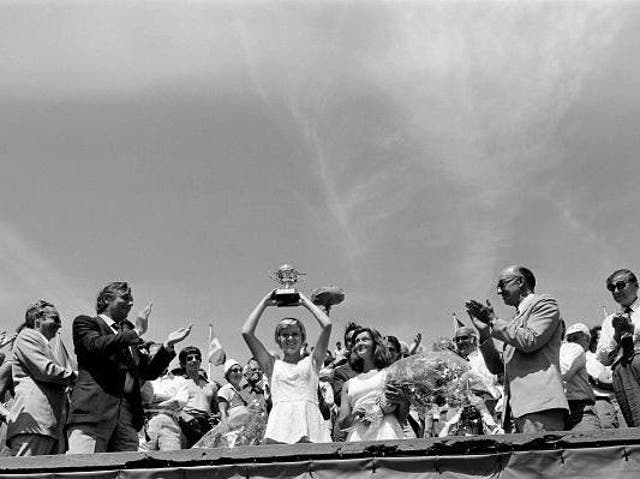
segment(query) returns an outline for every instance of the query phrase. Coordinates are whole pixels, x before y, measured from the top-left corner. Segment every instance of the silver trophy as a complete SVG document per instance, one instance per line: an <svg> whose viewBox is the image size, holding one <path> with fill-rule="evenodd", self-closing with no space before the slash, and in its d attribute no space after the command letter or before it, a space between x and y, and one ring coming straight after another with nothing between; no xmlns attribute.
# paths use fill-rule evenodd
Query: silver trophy
<svg viewBox="0 0 640 479"><path fill-rule="evenodd" d="M291 265L286 264L279 267L276 271L271 274L271 278L281 286L272 292L272 299L274 299L278 307L293 306L299 306L300 295L295 288L296 283L300 281L302 276L306 274L297 270Z"/></svg>

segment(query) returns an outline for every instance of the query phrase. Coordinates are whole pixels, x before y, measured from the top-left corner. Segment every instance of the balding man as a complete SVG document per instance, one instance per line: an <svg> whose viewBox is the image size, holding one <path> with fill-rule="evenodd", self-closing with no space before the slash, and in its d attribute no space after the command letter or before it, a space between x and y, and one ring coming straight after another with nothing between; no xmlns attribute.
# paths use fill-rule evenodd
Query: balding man
<svg viewBox="0 0 640 479"><path fill-rule="evenodd" d="M471 300L466 303L467 310L480 335L480 349L489 370L496 375L504 371L505 397L504 428L510 427L509 418L513 417L517 432L533 432L563 430L568 410L568 403L564 392L559 363L559 354L564 328L556 300L548 295L534 294L536 282L533 272L522 266L510 266L501 271L497 284L497 294L501 296L505 304L512 306L517 310L513 320L509 321L498 318L488 300L485 304ZM502 352L498 351L494 339L503 342Z"/></svg>

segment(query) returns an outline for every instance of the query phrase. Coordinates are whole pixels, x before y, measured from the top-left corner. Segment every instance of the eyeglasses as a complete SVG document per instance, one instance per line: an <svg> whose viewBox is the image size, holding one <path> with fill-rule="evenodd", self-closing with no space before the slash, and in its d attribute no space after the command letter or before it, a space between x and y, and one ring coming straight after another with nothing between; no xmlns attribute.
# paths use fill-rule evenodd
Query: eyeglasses
<svg viewBox="0 0 640 479"><path fill-rule="evenodd" d="M469 341L472 337L473 336L466 335L464 336L458 336L453 338L453 341L456 342Z"/></svg>
<svg viewBox="0 0 640 479"><path fill-rule="evenodd" d="M630 281L625 281L621 280L614 283L611 283L607 285L607 289L611 292L624 289L629 282Z"/></svg>
<svg viewBox="0 0 640 479"><path fill-rule="evenodd" d="M498 281L496 288L502 290L508 284L515 279L520 278L520 276L514 275L512 276L507 278L503 278Z"/></svg>

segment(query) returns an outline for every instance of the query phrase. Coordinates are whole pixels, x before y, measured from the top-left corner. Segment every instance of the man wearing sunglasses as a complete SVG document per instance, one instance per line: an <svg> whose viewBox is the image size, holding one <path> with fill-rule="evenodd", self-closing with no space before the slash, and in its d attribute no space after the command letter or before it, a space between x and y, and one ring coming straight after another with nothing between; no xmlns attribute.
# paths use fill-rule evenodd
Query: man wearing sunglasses
<svg viewBox="0 0 640 479"><path fill-rule="evenodd" d="M596 353L597 358L604 366L612 366L613 374L613 387L622 412L628 426L633 427L640 426L640 357L636 353L636 348L640 347L640 305L638 299L638 281L636 275L628 269L620 269L611 274L606 281L607 288L611 293L615 302L620 305L620 310L604 319Z"/></svg>
<svg viewBox="0 0 640 479"><path fill-rule="evenodd" d="M480 349L489 370L496 375L504 372L504 384L505 410L503 416L504 429L509 430L511 417L518 432L534 432L560 430L564 429L566 416L569 409L563 386L559 363L559 354L564 328L556 300L548 295L534 293L536 282L534 275L528 268L516 265L505 268L501 273L497 285L497 294L501 296L505 304L512 306L517 310L512 321L498 319L488 299L485 304L472 300L466 303L467 311L479 333ZM497 339L504 344L500 352L492 339Z"/></svg>

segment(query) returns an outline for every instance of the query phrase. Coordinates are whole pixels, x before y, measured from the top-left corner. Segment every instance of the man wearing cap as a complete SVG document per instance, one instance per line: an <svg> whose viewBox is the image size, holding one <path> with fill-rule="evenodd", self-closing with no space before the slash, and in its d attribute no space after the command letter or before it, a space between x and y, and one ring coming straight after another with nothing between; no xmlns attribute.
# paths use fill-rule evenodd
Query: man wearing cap
<svg viewBox="0 0 640 479"><path fill-rule="evenodd" d="M595 397L586 368L586 354L590 341L590 330L584 323L575 323L568 328L565 335L565 340L560 347L560 368L570 411L566 429L581 432L599 430L601 426L595 410Z"/></svg>
<svg viewBox="0 0 640 479"><path fill-rule="evenodd" d="M536 279L530 269L516 265L505 268L500 274L497 285L497 292L506 304L516 308L515 317L510 322L497 317L489 301L485 304L472 300L466 303L467 311L479 333L480 349L489 370L496 375L504 372L505 411L503 415L504 428L508 431L512 416L517 432L533 432L563 430L568 406L560 373L559 353L564 327L556 300L546 294L535 294ZM503 349L499 351L494 339L503 342Z"/></svg>
<svg viewBox="0 0 640 479"><path fill-rule="evenodd" d="M607 278L606 283L607 288L611 293L615 302L620 305L619 311L606 317L602 325L601 335L596 352L597 359L605 366L612 365L613 375L613 387L623 415L628 426L633 427L640 426L640 356L636 354L636 348L640 348L640 304L638 300L638 281L636 275L628 269L620 269L615 271Z"/></svg>

